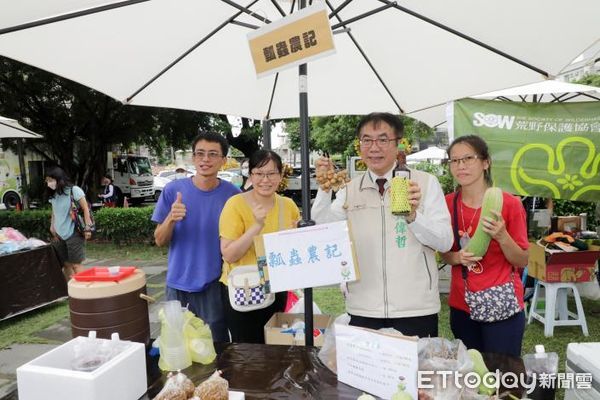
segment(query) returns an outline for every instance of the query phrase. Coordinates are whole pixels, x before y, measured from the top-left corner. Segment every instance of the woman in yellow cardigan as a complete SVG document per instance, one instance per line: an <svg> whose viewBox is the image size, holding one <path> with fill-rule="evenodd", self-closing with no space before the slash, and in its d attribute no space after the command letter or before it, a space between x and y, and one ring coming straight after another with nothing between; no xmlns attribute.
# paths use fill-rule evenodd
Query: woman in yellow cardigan
<svg viewBox="0 0 600 400"><path fill-rule="evenodd" d="M222 293L226 311L227 324L233 342L242 343L264 343L264 326L274 313L283 311L287 301L287 292L277 293L275 302L266 308L245 312L238 312L231 307L226 285L229 272L239 266L256 264L256 255L254 245L254 236L294 228L299 218L299 210L292 200L275 193L282 179L283 165L279 155L269 150L259 150L249 158L249 178L252 183L252 190L233 196L227 201L221 214L219 227L221 240L221 251L224 259L221 281L223 285Z"/></svg>

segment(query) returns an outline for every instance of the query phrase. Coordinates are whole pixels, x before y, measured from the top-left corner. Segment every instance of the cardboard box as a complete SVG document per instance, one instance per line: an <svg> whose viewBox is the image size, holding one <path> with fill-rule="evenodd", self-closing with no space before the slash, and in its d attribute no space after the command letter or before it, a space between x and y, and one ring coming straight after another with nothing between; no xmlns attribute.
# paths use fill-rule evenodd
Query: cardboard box
<svg viewBox="0 0 600 400"><path fill-rule="evenodd" d="M529 255L528 272L531 276L546 282L588 282L595 278L596 261L600 258L600 248L597 246L590 246L590 250L586 251L549 253L545 251L544 247L537 243L531 243L529 249Z"/></svg>
<svg viewBox="0 0 600 400"><path fill-rule="evenodd" d="M87 372L72 370L71 365L74 354L74 347L84 341L91 340L86 337L78 337L56 348L17 368L18 395L20 400L78 400L82 399L91 400L126 400L137 399L146 393L147 387L145 352L145 346L141 343L125 341L119 342L126 347L120 353L93 371ZM109 341L105 339L95 339L101 341Z"/></svg>
<svg viewBox="0 0 600 400"><path fill-rule="evenodd" d="M293 333L282 333L284 323L290 328L296 320L300 320L304 321L304 314L275 313L266 324L264 328L265 344L288 345L305 345L305 340L295 341ZM334 319L328 315L314 314L314 329L319 329L324 330L328 329ZM320 335L314 338L314 345L319 347L323 346L324 340L324 331Z"/></svg>

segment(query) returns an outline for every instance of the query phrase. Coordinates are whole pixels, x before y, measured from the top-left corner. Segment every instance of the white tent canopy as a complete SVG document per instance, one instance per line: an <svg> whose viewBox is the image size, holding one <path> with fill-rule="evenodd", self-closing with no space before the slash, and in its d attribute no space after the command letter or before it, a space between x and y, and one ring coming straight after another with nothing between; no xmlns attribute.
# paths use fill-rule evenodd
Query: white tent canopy
<svg viewBox="0 0 600 400"><path fill-rule="evenodd" d="M416 162L432 160L439 161L446 159L447 155L446 150L440 148L436 146L432 146L425 149L415 153L410 154L406 157L408 162Z"/></svg>
<svg viewBox="0 0 600 400"><path fill-rule="evenodd" d="M589 101L600 100L600 88L587 85L576 84L554 80L548 80L540 82L516 87L499 90L471 97L478 99L495 99L495 98L514 101L534 101L533 96L537 96L535 101L540 102L584 101Z"/></svg>
<svg viewBox="0 0 600 400"><path fill-rule="evenodd" d="M569 83L555 80L545 80L543 81L470 96L470 98L506 101L529 102L567 102L600 101L600 88L593 86ZM449 104L441 104L425 110L411 114L410 116L423 121L432 126L444 124L446 120L446 109Z"/></svg>
<svg viewBox="0 0 600 400"><path fill-rule="evenodd" d="M16 120L7 118L0 116L0 138L42 138L42 136L31 131L21 126Z"/></svg>
<svg viewBox="0 0 600 400"><path fill-rule="evenodd" d="M347 24L349 32L334 35L337 54L310 63L308 71L309 115L365 114L374 111L404 112L416 116L432 126L441 121L417 110L474 94L537 81L555 75L600 37L600 3L596 0L576 0L567 7L560 0L509 0L489 3L476 0L434 1L405 0L393 4L386 0L366 0L354 1L330 0L333 9L340 11L330 19L333 25L386 5L390 8ZM260 26L262 22L232 6L248 6L254 14L274 21L282 17L280 12L289 13L290 0L227 1L207 0L153 0L38 26L14 26L107 2L60 0L49 2L0 0L0 54L44 69L94 88L119 100L133 104L178 108L257 118L297 117L299 110L297 69L287 70L276 76L256 79L245 35L253 30L244 24ZM166 67L190 49L189 53L171 68ZM167 68L163 75L152 79Z"/></svg>

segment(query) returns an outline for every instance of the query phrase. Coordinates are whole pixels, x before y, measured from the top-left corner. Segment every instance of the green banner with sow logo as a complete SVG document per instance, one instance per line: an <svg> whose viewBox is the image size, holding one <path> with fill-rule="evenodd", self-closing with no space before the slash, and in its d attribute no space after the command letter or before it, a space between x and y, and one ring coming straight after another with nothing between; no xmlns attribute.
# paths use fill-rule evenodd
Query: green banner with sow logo
<svg viewBox="0 0 600 400"><path fill-rule="evenodd" d="M506 102L487 100L464 99L454 102L454 137L471 134L481 136L488 144L492 160L492 176L496 185L509 192L519 195L539 196L582 201L600 201L600 102L542 103Z"/></svg>

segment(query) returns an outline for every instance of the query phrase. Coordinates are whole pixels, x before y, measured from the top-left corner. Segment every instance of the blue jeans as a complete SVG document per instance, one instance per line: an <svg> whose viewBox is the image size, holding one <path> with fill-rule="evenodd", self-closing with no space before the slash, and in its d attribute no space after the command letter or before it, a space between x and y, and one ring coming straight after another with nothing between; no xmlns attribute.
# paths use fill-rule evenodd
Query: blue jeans
<svg viewBox="0 0 600 400"><path fill-rule="evenodd" d="M225 319L225 313L221 297L220 281L216 280L208 285L202 292L188 292L172 288L168 286L166 288L166 300L179 300L184 308L187 306L190 311L209 325L212 333L213 341L218 342L229 342L229 334L227 330Z"/></svg>
<svg viewBox="0 0 600 400"><path fill-rule="evenodd" d="M468 349L474 348L483 353L490 353L507 354L517 357L521 356L522 341L525 328L525 321L524 310L503 321L489 322L479 322L471 319L469 313L450 307L450 325L455 338L460 339Z"/></svg>

